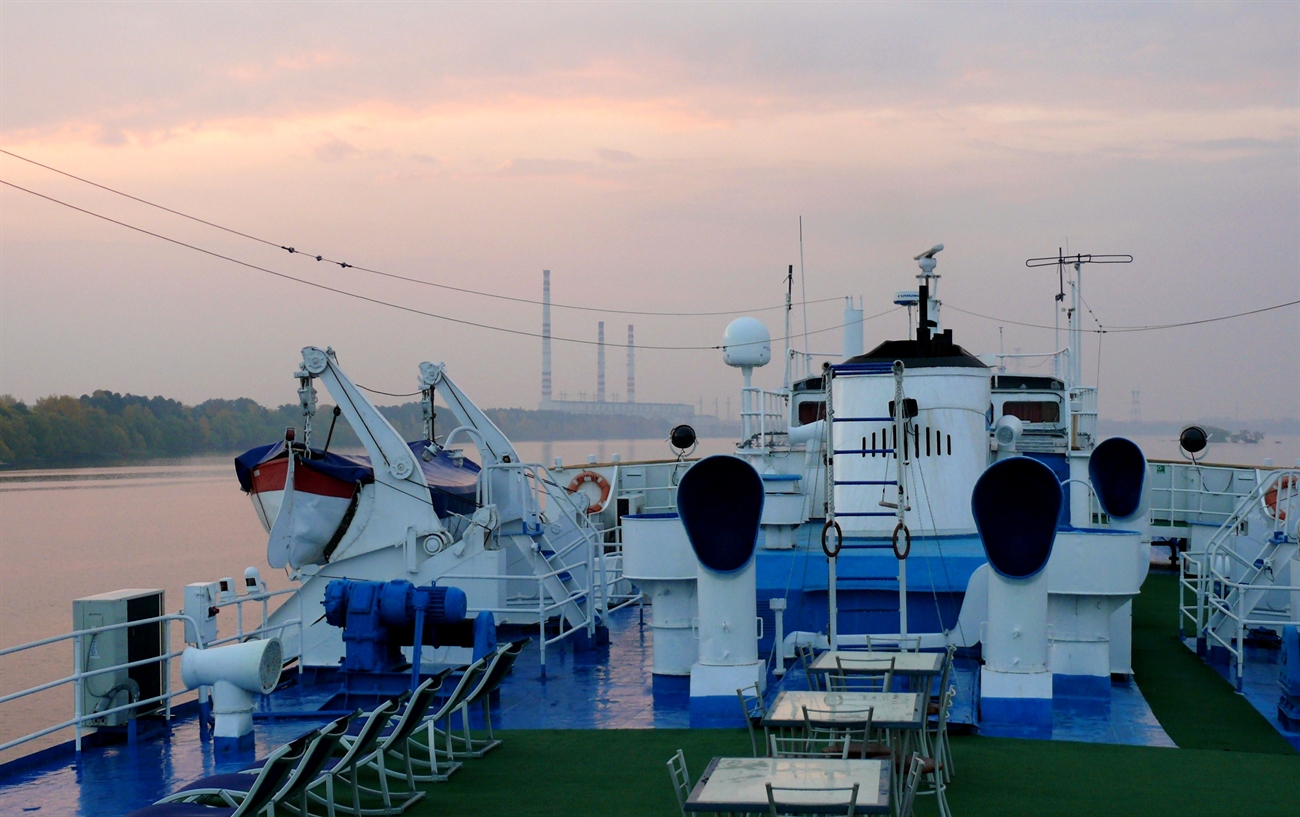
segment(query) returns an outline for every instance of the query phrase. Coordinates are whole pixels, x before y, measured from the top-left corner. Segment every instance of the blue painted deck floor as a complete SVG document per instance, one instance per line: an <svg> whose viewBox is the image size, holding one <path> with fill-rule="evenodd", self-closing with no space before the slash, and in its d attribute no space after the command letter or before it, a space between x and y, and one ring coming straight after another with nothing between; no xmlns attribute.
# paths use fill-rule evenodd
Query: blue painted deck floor
<svg viewBox="0 0 1300 817"><path fill-rule="evenodd" d="M273 713L315 710L338 691L337 681L308 687L294 685L275 694L256 724L256 750L243 755L214 754L211 743L200 738L196 715L177 718L167 738L86 751L79 759L68 749L47 751L30 768L0 767L0 815L53 814L115 816L147 804L199 777L238 769L327 718L276 719ZM547 649L546 671L543 675L537 643L528 646L502 688L492 716L496 729L584 729L687 728L689 724L688 679L652 676L651 611L632 607L611 615L609 645L579 651L566 642ZM1057 698L1052 727L1016 736L1103 743L1172 746L1134 685L1113 685L1107 698ZM956 724L971 724L979 669L974 659L959 659L953 682L959 689L952 720ZM770 675L769 701L782 685L792 689L808 688L801 668L793 665L782 680Z"/></svg>

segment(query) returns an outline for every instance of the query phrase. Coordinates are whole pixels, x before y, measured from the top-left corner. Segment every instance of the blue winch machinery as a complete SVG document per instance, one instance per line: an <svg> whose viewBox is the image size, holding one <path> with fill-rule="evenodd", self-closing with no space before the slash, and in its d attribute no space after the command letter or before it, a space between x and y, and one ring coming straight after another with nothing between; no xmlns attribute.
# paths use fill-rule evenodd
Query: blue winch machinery
<svg viewBox="0 0 1300 817"><path fill-rule="evenodd" d="M466 618L467 600L464 592L457 587L432 585L420 587L402 579L386 582L340 579L327 584L324 605L328 624L342 628L345 651L342 667L349 692L393 690L407 682L414 689L420 682L421 653L424 646L473 648L473 659L491 654L497 647L495 620L490 612L482 612L472 619ZM402 650L407 646L413 648L409 663Z"/></svg>

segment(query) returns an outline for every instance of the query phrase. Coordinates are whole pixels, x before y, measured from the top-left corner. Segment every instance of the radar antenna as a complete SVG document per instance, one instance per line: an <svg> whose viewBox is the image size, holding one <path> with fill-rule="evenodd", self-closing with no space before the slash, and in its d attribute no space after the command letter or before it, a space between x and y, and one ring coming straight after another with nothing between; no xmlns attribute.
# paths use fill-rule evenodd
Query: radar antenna
<svg viewBox="0 0 1300 817"><path fill-rule="evenodd" d="M1072 270L1073 274L1069 283L1072 295L1071 305L1067 309L1069 328L1069 343L1065 352L1066 362L1066 371L1062 373L1060 363L1059 320L1060 308L1055 309L1056 347L1056 376L1066 380L1068 389L1073 390L1081 387L1081 340L1080 309L1082 300L1081 289L1081 267L1085 264L1126 264L1134 262L1133 256L1128 254L1077 254L1065 256L1059 247L1057 256L1026 259L1025 266L1031 268L1057 266L1058 272L1059 290L1055 297L1055 302L1064 303L1067 269Z"/></svg>

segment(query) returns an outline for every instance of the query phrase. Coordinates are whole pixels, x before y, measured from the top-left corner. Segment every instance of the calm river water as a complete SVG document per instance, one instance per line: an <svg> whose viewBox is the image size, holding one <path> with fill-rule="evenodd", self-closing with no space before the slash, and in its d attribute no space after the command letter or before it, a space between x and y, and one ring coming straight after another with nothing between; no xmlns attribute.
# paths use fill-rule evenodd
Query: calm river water
<svg viewBox="0 0 1300 817"><path fill-rule="evenodd" d="M184 584L240 575L247 565L265 565L266 536L236 481L230 457L213 457L144 466L0 472L0 648L71 631L72 599L123 588L164 588L169 611L181 608ZM607 462L616 453L624 460L665 458L670 454L666 441L575 441L519 444L523 459L551 464L559 456L569 466L584 464L590 455ZM73 669L70 641L11 658L0 658L0 695L65 676ZM71 716L71 687L61 687L16 703L0 704L0 743ZM1300 453L1300 437L1269 438L1258 445L1218 445L1210 447L1210 461L1259 465L1269 456L1278 465L1293 464ZM1173 437L1137 439L1151 458L1175 458L1178 446ZM703 440L697 455L729 452L731 440ZM0 754L0 763L34 747L69 738L70 731L36 744ZM265 568L262 575L273 590L289 586L285 575Z"/></svg>
<svg viewBox="0 0 1300 817"><path fill-rule="evenodd" d="M289 587L285 574L265 567L266 535L235 478L231 456L125 467L0 472L0 649L71 631L73 599L124 588L164 588L169 612L182 607L184 584L240 576L248 565L258 565L271 590ZM550 464L559 456L569 466L584 464L591 455L604 462L617 453L623 460L668 458L670 451L664 440L574 441L517 444L522 459ZM71 642L64 642L0 660L0 696L66 676L73 668ZM0 706L0 744L72 716L71 685ZM71 737L71 730L0 754L0 762ZM728 440L702 440L698 454L723 453L734 444ZM179 627L172 640L179 646Z"/></svg>

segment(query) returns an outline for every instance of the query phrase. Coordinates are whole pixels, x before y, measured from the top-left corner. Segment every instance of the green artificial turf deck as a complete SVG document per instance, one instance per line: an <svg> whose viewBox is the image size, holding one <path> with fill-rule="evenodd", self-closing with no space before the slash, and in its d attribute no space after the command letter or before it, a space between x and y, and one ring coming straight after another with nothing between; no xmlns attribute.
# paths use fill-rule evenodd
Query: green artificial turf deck
<svg viewBox="0 0 1300 817"><path fill-rule="evenodd" d="M1164 730L1180 748L1273 754L1296 755L1295 750L1244 697L1236 693L1232 685L1182 644L1177 637L1178 577L1169 573L1152 573L1148 577L1139 596L1135 598L1132 637L1132 657L1135 681Z"/></svg>
<svg viewBox="0 0 1300 817"><path fill-rule="evenodd" d="M1295 816L1300 810L1300 757L1205 750L1158 748L962 736L953 739L955 777L947 794L954 816L1007 815L1186 817L1193 815ZM447 782L427 787L427 798L406 813L420 817L448 815L519 817L614 815L673 817L679 813L664 763L679 747L684 750L693 781L713 756L745 756L751 752L747 733L739 730L550 730L542 731L502 731L503 745L484 758L470 761ZM932 798L918 800L918 815L938 814Z"/></svg>
<svg viewBox="0 0 1300 817"><path fill-rule="evenodd" d="M1207 816L1294 817L1300 814L1300 757L1232 687L1179 643L1176 636L1176 576L1152 573L1134 605L1133 660L1137 682L1154 713L1179 749L962 736L952 738L955 776L947 795L955 817L1006 815L1177 817ZM679 748L684 749L693 781L713 756L747 756L751 751L747 732L738 730L501 730L502 746L484 758L469 761L449 782L426 787L427 798L406 813L414 816L520 817L614 815L673 817L679 813L664 763ZM923 817L938 813L932 798L918 799L917 813Z"/></svg>

